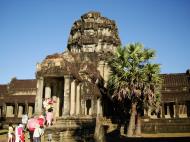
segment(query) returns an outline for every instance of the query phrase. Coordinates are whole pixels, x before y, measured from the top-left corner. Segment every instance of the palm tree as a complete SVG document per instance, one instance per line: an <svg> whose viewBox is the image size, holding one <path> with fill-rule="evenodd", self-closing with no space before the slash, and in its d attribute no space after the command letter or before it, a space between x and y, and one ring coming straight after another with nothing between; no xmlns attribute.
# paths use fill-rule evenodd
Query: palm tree
<svg viewBox="0 0 190 142"><path fill-rule="evenodd" d="M141 118L142 110L147 109L151 109L157 111L156 109L159 104L159 85L161 81L159 77L160 69L160 65L151 63L150 60L155 57L155 51L150 49L144 49L143 45L139 43L133 43L135 44L130 44L123 48L122 47L118 47L113 59L110 60L109 63L112 73L109 80L108 85L109 92L113 98L115 98L122 102L126 102L122 100L128 99L130 103L131 108L130 109L130 118L128 127L127 136L140 135L141 133Z"/></svg>

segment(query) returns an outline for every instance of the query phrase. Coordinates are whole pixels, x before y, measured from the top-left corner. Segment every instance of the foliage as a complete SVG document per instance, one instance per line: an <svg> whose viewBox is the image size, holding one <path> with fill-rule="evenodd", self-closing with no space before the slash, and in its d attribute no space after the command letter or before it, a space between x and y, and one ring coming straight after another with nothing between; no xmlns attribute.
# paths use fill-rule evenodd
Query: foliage
<svg viewBox="0 0 190 142"><path fill-rule="evenodd" d="M108 84L109 92L113 99L115 98L120 101L122 101L126 99L129 99L131 103L137 103L137 109L140 108L144 108L146 109L151 107L153 111L158 111L160 99L159 89L160 87L161 80L159 76L160 70L160 66L159 64L155 64L150 62L155 56L155 51L151 49L145 49L143 45L139 43L133 43L135 44L130 44L122 48L123 47L118 47L116 52L114 56L109 62L109 64L111 68L112 73L109 80Z"/></svg>

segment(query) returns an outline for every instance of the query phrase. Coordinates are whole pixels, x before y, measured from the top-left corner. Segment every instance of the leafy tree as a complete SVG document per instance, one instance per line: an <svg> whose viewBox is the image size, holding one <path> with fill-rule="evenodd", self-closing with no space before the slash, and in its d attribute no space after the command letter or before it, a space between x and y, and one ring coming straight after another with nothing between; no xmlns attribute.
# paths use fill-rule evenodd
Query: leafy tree
<svg viewBox="0 0 190 142"><path fill-rule="evenodd" d="M150 49L145 49L141 43L133 43L135 44L130 44L125 47L118 47L116 52L113 58L109 62L112 73L109 80L108 85L109 93L112 97L112 98L124 103L128 102L130 107L130 118L127 133L128 136L139 135L141 134L141 121L142 111L150 109L155 112L158 112L160 99L159 91L161 80L159 76L160 70L160 65L149 62L155 57L155 51ZM128 101L123 101L127 99Z"/></svg>

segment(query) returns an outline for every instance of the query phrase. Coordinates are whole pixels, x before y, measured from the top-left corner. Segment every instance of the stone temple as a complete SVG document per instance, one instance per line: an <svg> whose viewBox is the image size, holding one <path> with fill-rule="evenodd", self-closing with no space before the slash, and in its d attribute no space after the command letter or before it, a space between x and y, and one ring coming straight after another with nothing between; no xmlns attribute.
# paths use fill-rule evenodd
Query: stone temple
<svg viewBox="0 0 190 142"><path fill-rule="evenodd" d="M95 132L96 118L99 117L103 125L107 126L107 133L114 131L117 126L117 121L112 120L119 115L114 112L114 108L113 103L107 95L107 82L110 74L110 70L107 62L107 58L111 58L116 49L121 43L118 33L117 25L114 21L102 16L99 12L90 12L81 16L79 20L75 21L71 29L68 41L66 52L48 55L41 63L37 64L36 75L36 80L20 80L13 78L9 84L0 85L0 114L1 124L5 125L12 121L19 122L21 118L22 114L26 113L30 116L34 113L38 114L42 112L43 100L46 98L51 98L56 102L54 105L54 118L56 122L53 126L46 128L45 135L52 134L52 142L63 141L88 141L92 140ZM190 72L188 69L186 73L166 74L161 74L163 81L162 89L161 90L162 98L161 116L156 116L150 113L143 115L147 116L142 122L143 126L142 131L148 133L163 132L190 132ZM167 131L162 126L168 127Z"/></svg>

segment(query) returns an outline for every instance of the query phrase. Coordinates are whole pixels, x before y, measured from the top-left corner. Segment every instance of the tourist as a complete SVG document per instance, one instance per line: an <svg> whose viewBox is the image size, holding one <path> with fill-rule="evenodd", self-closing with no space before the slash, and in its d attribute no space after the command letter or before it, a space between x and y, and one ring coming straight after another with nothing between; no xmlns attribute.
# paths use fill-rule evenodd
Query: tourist
<svg viewBox="0 0 190 142"><path fill-rule="evenodd" d="M20 142L25 142L25 132L24 129L20 137Z"/></svg>
<svg viewBox="0 0 190 142"><path fill-rule="evenodd" d="M19 142L18 130L18 126L16 126L15 129L15 142Z"/></svg>
<svg viewBox="0 0 190 142"><path fill-rule="evenodd" d="M34 131L33 136L33 142L41 142L41 135L43 134L43 130L41 128L39 124L37 124Z"/></svg>
<svg viewBox="0 0 190 142"><path fill-rule="evenodd" d="M25 130L26 126L28 119L28 115L27 114L23 114L22 117L22 121L23 127Z"/></svg>
<svg viewBox="0 0 190 142"><path fill-rule="evenodd" d="M43 101L43 108L46 110L48 104L47 99L46 97Z"/></svg>
<svg viewBox="0 0 190 142"><path fill-rule="evenodd" d="M41 126L39 127L44 127L45 121L45 117L42 115L40 115L38 119L37 118L38 124Z"/></svg>
<svg viewBox="0 0 190 142"><path fill-rule="evenodd" d="M29 131L30 141L31 142L33 142L33 135L35 128L38 123L37 118L34 116L33 116L28 120L27 127Z"/></svg>
<svg viewBox="0 0 190 142"><path fill-rule="evenodd" d="M22 124L18 124L20 125L16 127L15 130L15 142L20 142L21 140L21 138L23 134L23 125Z"/></svg>
<svg viewBox="0 0 190 142"><path fill-rule="evenodd" d="M9 124L8 131L8 142L14 142L14 132L12 124Z"/></svg>
<svg viewBox="0 0 190 142"><path fill-rule="evenodd" d="M46 115L47 126L51 126L53 118L53 111L52 113L53 109L48 109L48 111Z"/></svg>

